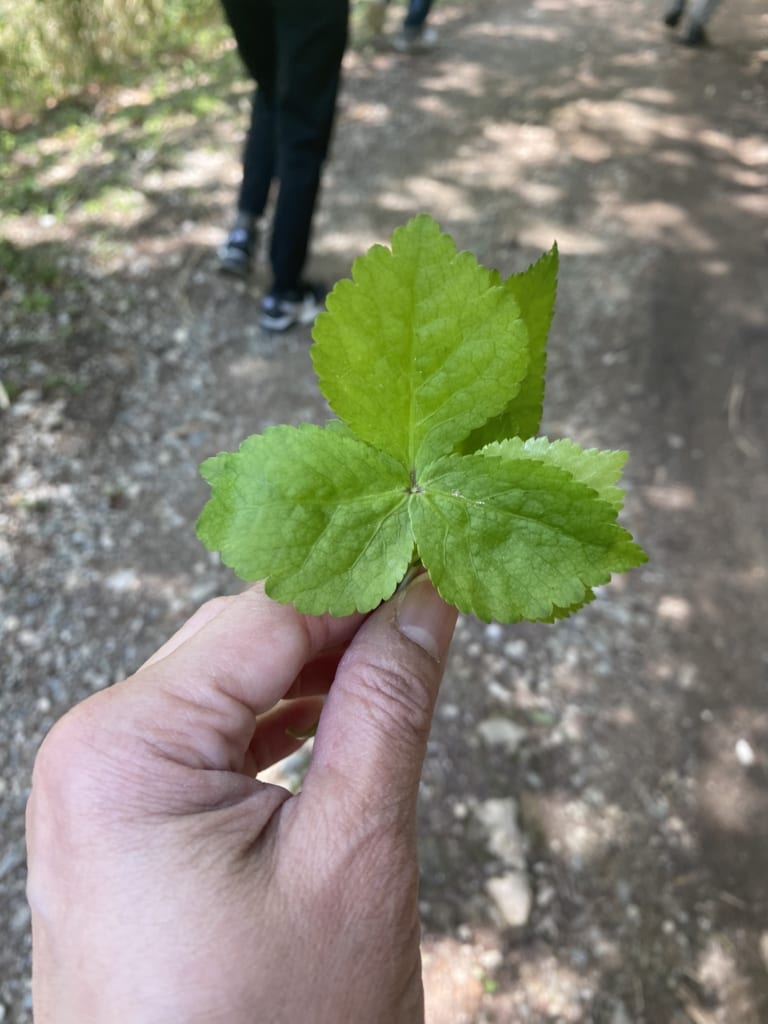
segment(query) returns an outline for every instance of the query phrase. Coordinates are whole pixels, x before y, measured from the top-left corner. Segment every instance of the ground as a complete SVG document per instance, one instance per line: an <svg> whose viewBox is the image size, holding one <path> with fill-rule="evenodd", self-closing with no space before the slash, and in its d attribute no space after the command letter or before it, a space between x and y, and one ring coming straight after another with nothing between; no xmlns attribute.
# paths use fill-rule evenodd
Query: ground
<svg viewBox="0 0 768 1024"><path fill-rule="evenodd" d="M336 139L317 221L312 270L330 282L347 273L354 257L416 212L430 212L462 247L505 272L521 270L556 239L561 251L560 297L551 334L543 432L592 445L630 449L624 521L648 551L650 563L602 589L594 604L558 626L496 626L461 618L436 717L423 779L420 815L424 967L429 1023L757 1024L768 1019L768 645L768 460L768 308L766 14L759 0L724 3L701 52L678 47L651 0L478 0L434 9L441 44L429 55L409 57L357 43L349 52ZM49 726L74 702L130 672L204 599L239 586L196 541L193 524L207 491L195 468L202 459L275 422L321 421L327 414L311 373L308 330L271 338L255 326L265 264L244 286L217 276L212 251L230 214L248 94L231 51L132 87L104 92L1 137L5 154L0 251L0 581L3 664L0 694L0 830L0 1021L30 1021L28 913L24 900L23 812L35 749Z"/></svg>

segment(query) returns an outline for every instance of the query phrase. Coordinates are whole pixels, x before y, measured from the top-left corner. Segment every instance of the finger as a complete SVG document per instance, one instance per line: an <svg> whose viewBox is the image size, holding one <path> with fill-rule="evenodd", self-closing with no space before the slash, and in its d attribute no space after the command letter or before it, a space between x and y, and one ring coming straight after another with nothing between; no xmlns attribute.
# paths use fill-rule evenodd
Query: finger
<svg viewBox="0 0 768 1024"><path fill-rule="evenodd" d="M253 738L246 756L244 770L255 777L260 772L298 750L306 741L306 736L302 737L318 724L324 701L319 697L309 697L280 703L274 709L258 719Z"/></svg>
<svg viewBox="0 0 768 1024"><path fill-rule="evenodd" d="M208 601L196 610L190 618L155 652L147 659L141 667L143 668L162 660L198 632L209 622L224 611L231 602L237 598L231 596L219 596ZM263 589L258 583L254 589Z"/></svg>
<svg viewBox="0 0 768 1024"><path fill-rule="evenodd" d="M285 695L286 700L306 696L314 696L326 694L334 680L340 662L347 648L345 644L333 650L322 653L305 666L301 670Z"/></svg>
<svg viewBox="0 0 768 1024"><path fill-rule="evenodd" d="M341 663L324 708L314 746L312 765L303 789L307 795L312 788L330 798L342 798L341 807L378 815L393 807L410 815L414 809L434 706L458 612L441 600L425 573L415 578L401 593L377 610L356 633Z"/></svg>
<svg viewBox="0 0 768 1024"><path fill-rule="evenodd" d="M252 588L225 602L219 611L160 661L153 662L127 681L112 689L112 713L121 717L121 724L142 734L153 749L186 766L242 771L257 717L270 709L287 693L305 665L329 650L334 650L350 638L363 618L359 614L338 620L329 616L303 616L290 606L273 602L258 588Z"/></svg>

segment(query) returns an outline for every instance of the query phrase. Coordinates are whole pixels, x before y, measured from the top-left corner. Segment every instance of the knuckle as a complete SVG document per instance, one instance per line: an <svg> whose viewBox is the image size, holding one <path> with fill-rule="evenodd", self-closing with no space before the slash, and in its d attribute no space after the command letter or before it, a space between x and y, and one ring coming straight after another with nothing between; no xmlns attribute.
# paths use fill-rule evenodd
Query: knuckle
<svg viewBox="0 0 768 1024"><path fill-rule="evenodd" d="M431 722L432 698L429 688L419 674L404 666L365 662L357 667L358 692L369 716L380 729L391 737L420 744L426 742Z"/></svg>

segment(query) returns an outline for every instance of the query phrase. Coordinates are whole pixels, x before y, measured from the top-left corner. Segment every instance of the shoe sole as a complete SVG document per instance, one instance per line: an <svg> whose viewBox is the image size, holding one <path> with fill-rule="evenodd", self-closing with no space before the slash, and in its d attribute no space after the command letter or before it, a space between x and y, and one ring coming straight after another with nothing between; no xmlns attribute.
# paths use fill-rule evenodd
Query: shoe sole
<svg viewBox="0 0 768 1024"><path fill-rule="evenodd" d="M246 277L250 272L252 265L252 259L243 252L235 247L231 249L222 246L217 252L218 268L220 272L241 277Z"/></svg>
<svg viewBox="0 0 768 1024"><path fill-rule="evenodd" d="M262 313L258 322L263 329L276 333L283 332L296 325L307 326L313 324L323 307L319 304L309 309L288 313L281 316L272 316Z"/></svg>

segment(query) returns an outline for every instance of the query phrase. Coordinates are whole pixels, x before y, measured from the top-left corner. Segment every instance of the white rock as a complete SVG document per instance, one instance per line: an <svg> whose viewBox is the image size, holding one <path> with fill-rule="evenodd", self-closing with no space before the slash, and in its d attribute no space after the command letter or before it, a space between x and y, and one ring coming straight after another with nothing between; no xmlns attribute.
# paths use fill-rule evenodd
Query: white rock
<svg viewBox="0 0 768 1024"><path fill-rule="evenodd" d="M524 871L510 871L499 876L489 879L486 884L486 890L494 905L495 910L503 926L514 928L519 928L526 924L530 915L532 900L531 890L527 875Z"/></svg>
<svg viewBox="0 0 768 1024"><path fill-rule="evenodd" d="M516 752L527 735L527 730L506 718L500 717L491 717L481 722L478 726L478 731L487 745L502 748L510 755Z"/></svg>
<svg viewBox="0 0 768 1024"><path fill-rule="evenodd" d="M488 692L489 696L502 704L507 705L511 703L513 698L512 693L503 685L495 680L490 680L487 685Z"/></svg>
<svg viewBox="0 0 768 1024"><path fill-rule="evenodd" d="M504 646L504 652L507 657L514 660L524 660L527 654L528 649L528 645L526 641L522 639L508 641Z"/></svg>
<svg viewBox="0 0 768 1024"><path fill-rule="evenodd" d="M119 569L107 576L104 582L108 589L114 593L125 593L137 590L141 584L138 575L134 569L130 568L124 569Z"/></svg>
<svg viewBox="0 0 768 1024"><path fill-rule="evenodd" d="M754 765L756 759L754 751L747 739L741 738L735 743L735 751L736 757L740 765L747 767Z"/></svg>
<svg viewBox="0 0 768 1024"><path fill-rule="evenodd" d="M475 806L475 816L488 832L488 848L506 867L520 869L525 868L525 841L518 823L517 802L512 798L491 798Z"/></svg>

